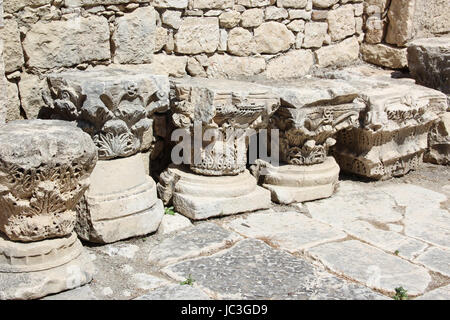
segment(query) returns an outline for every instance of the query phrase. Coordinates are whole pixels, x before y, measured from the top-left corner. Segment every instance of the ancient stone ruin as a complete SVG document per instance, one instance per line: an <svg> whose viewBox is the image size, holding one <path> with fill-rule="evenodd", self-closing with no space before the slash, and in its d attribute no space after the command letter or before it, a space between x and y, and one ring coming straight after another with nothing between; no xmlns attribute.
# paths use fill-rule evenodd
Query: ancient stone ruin
<svg viewBox="0 0 450 320"><path fill-rule="evenodd" d="M107 281L93 256L100 251L112 261L119 256L133 259L135 251L120 250L128 245L139 250L134 241L150 242L145 263L174 281L186 282L185 269L209 266L213 271L219 259L235 259L236 266L256 254L276 260L272 266L292 266L306 282L291 290L297 298L381 298L394 293L390 283L358 278L367 271L342 270L329 256L344 247L358 262L368 256L388 267L393 260L420 278L416 282L404 278L414 296L430 293L431 271L441 275L448 294L450 282L448 230L450 223L445 193L449 193L448 180L441 194L406 185L403 190L424 191L420 206L430 222L427 226L406 194L388 196L392 182L424 169L430 162L444 180L450 163L450 7L442 0L0 0L0 299L35 299L62 292L69 295L91 285L91 280ZM144 273L126 277L138 282L136 292L120 296L147 299L193 297L236 298L202 282L193 292ZM239 298L286 298L287 293L276 287L270 297L250 286ZM371 198L357 190L371 190L387 216L369 208ZM260 279L250 262L253 273L228 284L230 288ZM120 262L122 271L131 274L137 265ZM348 202L351 213L343 219L340 204ZM399 218L383 205L393 202L392 208L403 211ZM308 259L320 261L325 269L319 272ZM202 281L219 282L208 271ZM407 249L393 250L392 242L403 244ZM367 205L367 216L353 213ZM276 278L288 286L298 280ZM318 297L303 293L314 286ZM113 295L107 288L102 287L103 298ZM231 278L237 271L224 266ZM383 192L370 189L375 183ZM156 295L159 286L168 290ZM357 181L357 188L347 181Z"/></svg>

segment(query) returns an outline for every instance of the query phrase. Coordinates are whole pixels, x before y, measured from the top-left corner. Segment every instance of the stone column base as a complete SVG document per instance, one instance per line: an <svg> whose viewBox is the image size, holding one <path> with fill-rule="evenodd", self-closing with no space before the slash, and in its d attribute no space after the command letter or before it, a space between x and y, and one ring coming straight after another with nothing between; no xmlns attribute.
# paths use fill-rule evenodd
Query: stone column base
<svg viewBox="0 0 450 320"><path fill-rule="evenodd" d="M313 165L282 165L278 167L267 167L266 175L261 175L262 186L270 191L272 196L272 201L282 204L289 204L297 202L302 202L331 197L335 190L336 185L338 182L340 169L333 157L327 157L324 163Z"/></svg>
<svg viewBox="0 0 450 320"><path fill-rule="evenodd" d="M94 273L95 269L92 263L89 259L75 233L72 233L70 236L59 238L27 243L10 241L3 236L0 237L0 300L15 299L35 299L78 287L90 282Z"/></svg>
<svg viewBox="0 0 450 320"><path fill-rule="evenodd" d="M110 243L129 238L148 234L157 231L164 214L164 207L162 201L157 198L156 183L145 172L145 168L140 154L127 158L111 160L99 161L91 176L91 184L84 197L77 207L78 218L76 229L79 236L85 240L97 243Z"/></svg>
<svg viewBox="0 0 450 320"><path fill-rule="evenodd" d="M258 186L255 178L246 170L241 174L234 176L203 176L195 174L176 166L171 166L163 175L169 176L173 184L169 185L158 184L158 190L163 199L167 199L167 193L170 193L174 208L178 212L194 220L200 220L218 216L231 215L246 212L269 208L271 204L270 192Z"/></svg>

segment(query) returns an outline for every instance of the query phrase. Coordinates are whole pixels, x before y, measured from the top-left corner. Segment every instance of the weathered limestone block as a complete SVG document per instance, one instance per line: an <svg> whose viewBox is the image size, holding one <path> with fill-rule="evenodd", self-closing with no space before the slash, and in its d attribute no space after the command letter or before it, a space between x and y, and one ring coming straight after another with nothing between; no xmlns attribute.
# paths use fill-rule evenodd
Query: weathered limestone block
<svg viewBox="0 0 450 320"><path fill-rule="evenodd" d="M203 79L173 79L172 121L184 134L182 143L184 147L183 155L185 167L171 167L161 175L158 190L161 199L166 203L173 202L176 211L193 219L205 219L209 217L232 214L266 208L270 202L270 193L256 185L256 179L246 171L248 145L245 137L253 133L258 129L267 127L269 119L279 106L279 100L267 86L234 81Z"/></svg>
<svg viewBox="0 0 450 320"><path fill-rule="evenodd" d="M188 54L211 53L215 52L218 48L220 36L219 31L219 23L217 17L206 17L202 18L192 17L185 17L178 31L175 35L175 51L182 54Z"/></svg>
<svg viewBox="0 0 450 320"><path fill-rule="evenodd" d="M152 74L152 69L140 65L139 69L120 69L108 68L92 71L59 73L51 74L48 79L52 96L53 117L64 120L77 121L83 129L91 135L98 149L99 158L103 160L131 156L141 150L144 135L152 131L153 122L151 118L154 113L164 111L168 109L169 82L167 76Z"/></svg>
<svg viewBox="0 0 450 320"><path fill-rule="evenodd" d="M314 57L312 53L308 50L292 50L285 54L275 58L269 61L267 65L266 76L273 79L292 78L306 76L304 75L308 74L311 68L314 64Z"/></svg>
<svg viewBox="0 0 450 320"><path fill-rule="evenodd" d="M38 76L26 73L22 73L19 85L20 98L23 110L27 119L34 119L38 118L46 104L43 98L43 96L49 93L47 84L45 78L41 78Z"/></svg>
<svg viewBox="0 0 450 320"><path fill-rule="evenodd" d="M273 54L281 52L286 51L295 43L295 37L293 34L284 24L276 22L270 21L272 22L266 22L262 24L254 30L254 37L256 44L256 48L258 53L264 53Z"/></svg>
<svg viewBox="0 0 450 320"><path fill-rule="evenodd" d="M279 7L288 8L292 8L301 9L305 8L308 2L308 0L277 0L277 6Z"/></svg>
<svg viewBox="0 0 450 320"><path fill-rule="evenodd" d="M330 7L336 4L340 0L312 0L313 2L313 6L317 8L325 9Z"/></svg>
<svg viewBox="0 0 450 320"><path fill-rule="evenodd" d="M108 23L106 18L99 16L92 16L88 18L78 17L74 19L48 22L40 21L33 25L32 29L27 33L23 45L24 51L29 59L26 63L32 67L47 69L59 67L69 67L94 60L97 61L110 59L111 55L110 50L110 33Z"/></svg>
<svg viewBox="0 0 450 320"><path fill-rule="evenodd" d="M151 7L144 7L137 9L131 13L117 19L117 25L114 33L112 39L115 48L114 61L116 63L127 64L136 64L151 63L155 46L156 24L156 18L157 12Z"/></svg>
<svg viewBox="0 0 450 320"><path fill-rule="evenodd" d="M195 9L223 9L232 8L234 4L234 0L191 0L190 8Z"/></svg>
<svg viewBox="0 0 450 320"><path fill-rule="evenodd" d="M164 208L161 200L157 199L156 184L151 177L146 174L142 155L138 154L130 157L105 161L99 161L91 176L91 185L82 200L77 206L77 220L76 231L81 238L88 241L98 243L109 243L137 236L145 235L157 231L164 214Z"/></svg>
<svg viewBox="0 0 450 320"><path fill-rule="evenodd" d="M8 81L6 81L6 96L8 103L6 107L6 121L10 121L19 120L23 119L23 118L20 112L20 102L18 92L18 88L16 84Z"/></svg>
<svg viewBox="0 0 450 320"><path fill-rule="evenodd" d="M151 66L155 71L155 73L160 74L165 74L172 77L182 77L186 75L186 69L188 57L184 56L167 55L163 53L159 54L155 54Z"/></svg>
<svg viewBox="0 0 450 320"><path fill-rule="evenodd" d="M315 52L317 62L320 67L324 67L336 65L345 65L354 62L359 58L360 46L356 37L352 37L334 45L325 46L321 48Z"/></svg>
<svg viewBox="0 0 450 320"><path fill-rule="evenodd" d="M13 19L5 19L5 25L4 29L1 29L0 34L4 42L3 53L4 56L5 70L6 73L10 73L15 71L21 69L24 63L23 51L21 43L19 30L17 22Z"/></svg>
<svg viewBox="0 0 450 320"><path fill-rule="evenodd" d="M372 44L362 43L361 48L362 58L366 61L373 64L393 69L399 69L404 68L408 66L407 55L407 48L399 48L384 44Z"/></svg>
<svg viewBox="0 0 450 320"><path fill-rule="evenodd" d="M256 52L256 44L254 40L253 35L246 29L238 27L231 30L228 34L228 40L227 42L228 52L234 55L241 56L248 56Z"/></svg>
<svg viewBox="0 0 450 320"><path fill-rule="evenodd" d="M36 7L45 5L50 3L52 1L46 0L4 0L4 11L7 13L13 13L18 11L24 8L25 7Z"/></svg>
<svg viewBox="0 0 450 320"><path fill-rule="evenodd" d="M439 122L432 129L429 134L429 149L424 156L424 160L427 162L443 165L450 165L450 112L446 112L441 118Z"/></svg>
<svg viewBox="0 0 450 320"><path fill-rule="evenodd" d="M408 47L408 67L413 77L417 80L418 84L424 85L433 88L437 89L447 94L450 94L450 38L430 38L426 39L418 39L411 42Z"/></svg>
<svg viewBox="0 0 450 320"><path fill-rule="evenodd" d="M236 4L251 8L254 7L262 7L270 5L276 1L273 0L237 0L236 3Z"/></svg>
<svg viewBox="0 0 450 320"><path fill-rule="evenodd" d="M406 42L410 40L413 36L414 28L413 24L414 20L415 7L416 1L414 0L395 0L391 2L388 13L389 22L386 37L386 43L393 44L399 46L404 46Z"/></svg>
<svg viewBox="0 0 450 320"><path fill-rule="evenodd" d="M329 28L329 32L332 40L335 41L339 41L347 37L352 35L356 33L355 25L354 10L352 5L346 5L334 10L332 10L328 13L327 20Z"/></svg>
<svg viewBox="0 0 450 320"><path fill-rule="evenodd" d="M241 15L241 26L246 28L257 27L261 25L264 21L264 12L262 9L258 8L252 8L254 9L249 9L244 11Z"/></svg>
<svg viewBox="0 0 450 320"><path fill-rule="evenodd" d="M188 0L154 0L152 3L153 6L159 8L167 8L186 9L188 6Z"/></svg>
<svg viewBox="0 0 450 320"><path fill-rule="evenodd" d="M90 261L86 259L82 246L73 230L76 222L74 207L89 186L89 177L97 161L97 154L95 146L89 136L73 124L61 121L35 120L31 121L13 121L0 128L0 299L32 299L78 287L91 281L94 270Z"/></svg>
<svg viewBox="0 0 450 320"><path fill-rule="evenodd" d="M226 28L233 28L237 26L241 20L241 14L237 11L224 11L219 17L219 22L221 27Z"/></svg>
<svg viewBox="0 0 450 320"><path fill-rule="evenodd" d="M366 109L361 115L362 127L339 132L337 136L337 143L333 153L342 170L373 179L385 179L396 176L400 176L418 168L422 162L424 153L428 146L428 133L441 114L448 108L446 96L438 91L415 85L408 81L375 78L359 75L350 78L353 85L361 90L361 97L366 105Z"/></svg>
<svg viewBox="0 0 450 320"><path fill-rule="evenodd" d="M448 23L450 20L450 10L448 10L448 2L445 0L416 0L416 3L414 17L414 28L415 38L425 38L439 36L447 34L450 32L450 24Z"/></svg>
<svg viewBox="0 0 450 320"><path fill-rule="evenodd" d="M219 54L215 54L210 58L208 60L207 72L207 76L211 78L218 78L231 79L240 77L245 76L251 76L259 74L263 72L266 68L266 63L264 58L256 57L239 57Z"/></svg>
<svg viewBox="0 0 450 320"><path fill-rule="evenodd" d="M304 37L302 47L307 48L320 48L326 40L328 33L327 34L328 28L328 24L323 22L309 22L305 24Z"/></svg>
<svg viewBox="0 0 450 320"><path fill-rule="evenodd" d="M376 44L381 43L384 39L386 28L387 23L379 17L377 16L372 16L367 18L364 28L365 32L365 36L364 41L367 43L372 44Z"/></svg>
<svg viewBox="0 0 450 320"><path fill-rule="evenodd" d="M77 207L78 218L77 231L80 237L89 241L101 243L108 243L156 231L161 221L164 211L161 201L157 199L155 182L147 175L143 159L139 152L148 150L154 140L152 118L156 112L163 112L168 109L169 83L167 76L153 75L151 68L140 66L135 68L105 68L92 71L52 74L48 78L52 95L53 117L76 121L78 125L91 135L101 159L92 174L92 184Z"/></svg>
<svg viewBox="0 0 450 320"><path fill-rule="evenodd" d="M0 153L1 157L0 168L0 183L2 190L0 201L1 212L0 221L0 230L13 241L36 241L45 239L70 235L74 227L76 218L73 208L86 190L89 185L89 177L95 165L97 157L95 149L89 136L74 126L58 121L53 122L36 120L29 122L21 121L8 124L0 128Z"/></svg>

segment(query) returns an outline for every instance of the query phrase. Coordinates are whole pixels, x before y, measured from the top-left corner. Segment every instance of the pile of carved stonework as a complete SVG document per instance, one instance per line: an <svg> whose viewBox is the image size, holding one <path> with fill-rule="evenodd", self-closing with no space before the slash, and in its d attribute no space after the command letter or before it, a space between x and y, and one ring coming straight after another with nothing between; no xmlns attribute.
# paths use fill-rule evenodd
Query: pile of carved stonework
<svg viewBox="0 0 450 320"><path fill-rule="evenodd" d="M51 119L8 123L0 128L0 299L30 299L73 288L92 280L92 264L86 261L78 237L90 242L109 243L158 231L163 218L165 205L194 220L253 211L271 207L272 201L283 204L316 200L332 196L338 183L341 170L367 178L384 179L404 174L419 167L431 137L438 139L436 124L448 108L446 96L438 91L416 85L410 80L392 79L380 70L350 69L327 73L323 78L312 78L280 82L275 81L256 83L195 78L171 79L144 69L115 69L109 68L51 74L47 78L50 95L45 96ZM158 165L162 172L156 175L152 165L157 159L166 159ZM257 136L258 144L256 155L251 141ZM267 140L261 140L260 132L267 132ZM157 184L150 174L159 176Z"/></svg>

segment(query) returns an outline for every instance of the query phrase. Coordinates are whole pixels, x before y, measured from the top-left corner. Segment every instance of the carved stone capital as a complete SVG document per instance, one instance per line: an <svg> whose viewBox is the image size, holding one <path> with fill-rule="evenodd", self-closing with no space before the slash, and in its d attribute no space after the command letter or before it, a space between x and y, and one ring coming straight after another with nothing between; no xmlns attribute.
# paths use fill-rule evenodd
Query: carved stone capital
<svg viewBox="0 0 450 320"><path fill-rule="evenodd" d="M274 117L272 123L273 127L280 129L280 152L281 160L289 164L298 165L310 165L323 163L327 158L329 148L335 145L336 141L333 137L337 132L354 127L359 127L359 113L363 107L358 99L355 99L353 103L299 108L280 108Z"/></svg>
<svg viewBox="0 0 450 320"><path fill-rule="evenodd" d="M113 69L105 69L98 71L71 72L49 75L49 82L52 98L47 100L53 111L53 118L74 121L86 132L90 134L98 150L99 158L103 160L129 156L135 154L148 146L143 142L144 136L152 136L153 124L152 117L155 113L167 111L169 106L169 83L167 77L154 75L141 71Z"/></svg>
<svg viewBox="0 0 450 320"><path fill-rule="evenodd" d="M270 118L279 106L279 99L272 92L270 88L265 86L228 80L196 79L182 80L173 80L172 87L172 120L177 127L189 130L192 138L192 157L191 170L199 174L212 176L229 175L235 175L244 171L247 163L247 136L254 130L267 127ZM194 139L199 139L200 150L196 150Z"/></svg>
<svg viewBox="0 0 450 320"><path fill-rule="evenodd" d="M11 240L22 241L26 242L66 236L72 233L76 220L76 214L72 210L89 186L89 177L97 161L97 152L89 136L73 125L67 122L57 121L30 120L32 121L15 121L0 127L0 230Z"/></svg>

